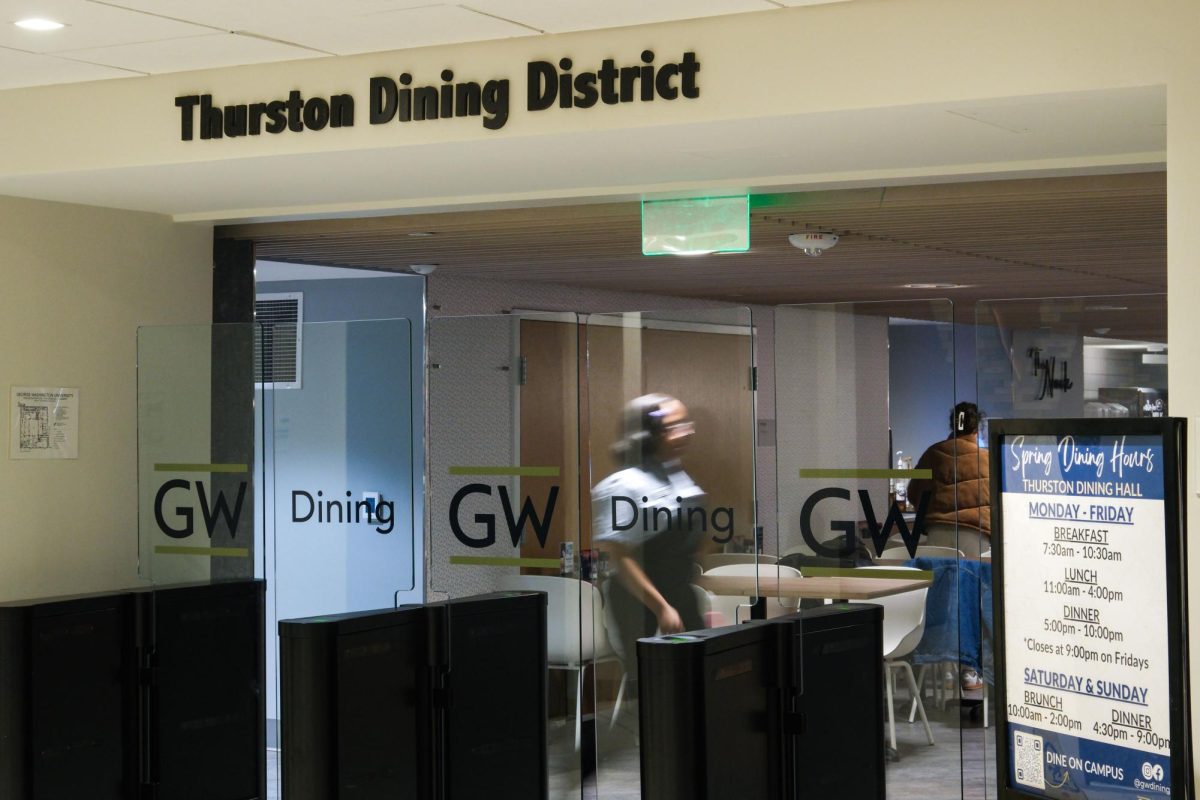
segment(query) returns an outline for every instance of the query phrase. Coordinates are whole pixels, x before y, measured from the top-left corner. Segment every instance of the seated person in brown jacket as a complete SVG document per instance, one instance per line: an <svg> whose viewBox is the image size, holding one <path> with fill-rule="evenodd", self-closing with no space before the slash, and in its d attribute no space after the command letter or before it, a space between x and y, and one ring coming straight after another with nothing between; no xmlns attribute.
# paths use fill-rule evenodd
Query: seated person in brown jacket
<svg viewBox="0 0 1200 800"><path fill-rule="evenodd" d="M924 519L928 540L924 544L954 548L961 551L967 558L978 559L981 552L990 549L990 507L988 450L976 445L981 415L975 403L961 402L953 408L950 420L951 436L929 447L920 458L915 468L932 470L932 479L911 479L908 488L909 502L918 503L922 493L931 492L931 500Z"/></svg>
<svg viewBox="0 0 1200 800"><path fill-rule="evenodd" d="M907 490L911 502L918 503L923 492L931 492L931 499L924 520L928 540L920 543L957 549L970 559L978 559L982 551L990 550L990 500L988 450L977 445L978 430L981 416L976 404L964 402L954 406L950 420L951 436L929 447L917 462L916 469L931 469L932 479L912 479ZM961 673L962 687L966 692L982 688L982 682L975 670L964 667Z"/></svg>

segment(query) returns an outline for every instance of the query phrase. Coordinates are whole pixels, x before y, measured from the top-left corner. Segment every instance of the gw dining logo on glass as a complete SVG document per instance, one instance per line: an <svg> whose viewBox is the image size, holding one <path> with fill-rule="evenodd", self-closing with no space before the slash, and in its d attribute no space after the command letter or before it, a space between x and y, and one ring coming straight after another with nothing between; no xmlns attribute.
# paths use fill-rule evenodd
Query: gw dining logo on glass
<svg viewBox="0 0 1200 800"><path fill-rule="evenodd" d="M527 528L532 530L540 547L545 548L561 488L557 484L546 487L544 504L539 507L531 494L521 496L519 508L507 485L473 482L460 487L451 498L448 510L448 524L456 539L467 547L482 549L496 544L501 516L513 548L522 544ZM723 543L732 540L734 528L733 508L719 507L710 512L700 506L684 507L683 498L676 498L677 506L653 506L647 497L636 498L617 495L610 498L613 531L625 531L641 525L647 530L660 531L693 529L707 532L712 529L714 542ZM500 467L464 466L448 468L451 476L494 476L536 478L559 478L559 467ZM464 525L464 504L470 502L477 507L491 497L498 497L500 515L493 510L473 514L474 527L469 531Z"/></svg>
<svg viewBox="0 0 1200 800"><path fill-rule="evenodd" d="M155 522L162 533L173 539L186 539L196 533L199 522L210 539L222 528L234 539L239 532L249 484L247 466L238 464L155 464L155 472L192 473L208 473L209 480L172 478L161 483L156 492L153 505ZM326 497L325 491L291 490L290 495L290 521L294 524L370 524L378 534L385 535L391 533L395 523L395 504L389 500L353 500L354 493L346 489L344 498Z"/></svg>

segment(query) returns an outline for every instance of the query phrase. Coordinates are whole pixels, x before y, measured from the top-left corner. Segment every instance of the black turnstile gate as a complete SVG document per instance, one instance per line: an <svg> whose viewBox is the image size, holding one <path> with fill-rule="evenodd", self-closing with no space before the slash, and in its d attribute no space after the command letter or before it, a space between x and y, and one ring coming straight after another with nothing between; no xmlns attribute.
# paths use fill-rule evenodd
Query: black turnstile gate
<svg viewBox="0 0 1200 800"><path fill-rule="evenodd" d="M465 800L486 797L496 800L537 800L548 795L546 708L547 679L546 595L534 592L509 592L375 611L281 621L281 728L283 795L288 800L330 800L402 797Z"/></svg>
<svg viewBox="0 0 1200 800"><path fill-rule="evenodd" d="M58 800L63 797L102 800L265 800L264 587L262 581L229 581L0 604L0 800Z"/></svg>
<svg viewBox="0 0 1200 800"><path fill-rule="evenodd" d="M638 642L642 787L643 800L698 800L743 797L813 800L836 797L846 800L884 800L882 610L879 606L838 604L809 609L774 620L644 639ZM853 681L853 692L844 691L847 681Z"/></svg>

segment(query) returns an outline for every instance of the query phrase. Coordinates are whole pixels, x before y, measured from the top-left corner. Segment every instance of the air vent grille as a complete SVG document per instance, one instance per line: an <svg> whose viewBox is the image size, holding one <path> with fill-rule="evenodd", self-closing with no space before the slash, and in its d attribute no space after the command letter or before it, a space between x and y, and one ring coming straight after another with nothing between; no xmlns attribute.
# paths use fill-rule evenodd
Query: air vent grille
<svg viewBox="0 0 1200 800"><path fill-rule="evenodd" d="M257 323L254 342L254 351L256 383L268 388L299 388L301 383L303 303L301 293L258 294L255 305L255 318Z"/></svg>

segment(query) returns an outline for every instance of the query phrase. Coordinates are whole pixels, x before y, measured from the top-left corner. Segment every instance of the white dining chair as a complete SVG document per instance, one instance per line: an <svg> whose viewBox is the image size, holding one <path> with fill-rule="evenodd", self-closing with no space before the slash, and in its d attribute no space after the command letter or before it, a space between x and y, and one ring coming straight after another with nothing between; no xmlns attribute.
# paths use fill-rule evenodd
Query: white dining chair
<svg viewBox="0 0 1200 800"><path fill-rule="evenodd" d="M775 564L732 564L712 568L705 572L705 576L733 576L737 577L758 575L760 588L781 577L801 577L800 571L794 568ZM747 617L752 598L748 596L728 595L712 595L712 612L724 618L726 625L738 624L738 608L744 608L743 617ZM768 618L794 613L798 606L798 600L791 598L781 598L771 596L767 597L767 614Z"/></svg>
<svg viewBox="0 0 1200 800"><path fill-rule="evenodd" d="M915 556L909 554L907 547L901 546L888 548L879 556L878 561L908 561L915 557L943 558L966 560L965 552L955 548L932 545L918 545ZM938 709L944 708L946 701L944 682L939 678L944 668L957 667L947 662L941 662L934 664L923 664L917 674L916 681L922 691L931 670L934 677L933 690L934 702ZM909 721L914 722L917 706L915 701L909 711Z"/></svg>
<svg viewBox="0 0 1200 800"><path fill-rule="evenodd" d="M547 594L547 652L549 668L576 672L575 747L579 751L582 735L582 700L584 693L584 668L619 659L608 638L605 609L600 589L590 582L557 576L510 575L501 577L499 584L502 590L543 592ZM628 676L623 670L610 726L615 725L624 697Z"/></svg>
<svg viewBox="0 0 1200 800"><path fill-rule="evenodd" d="M895 675L898 671L905 676L917 710L921 718L930 746L935 743L911 665L902 659L913 651L919 643L924 632L927 588L897 594L875 599L870 602L884 607L883 634L883 653L886 669L886 685L889 737L892 750L896 749L894 698L895 692ZM910 567L868 566L861 570L920 571Z"/></svg>

